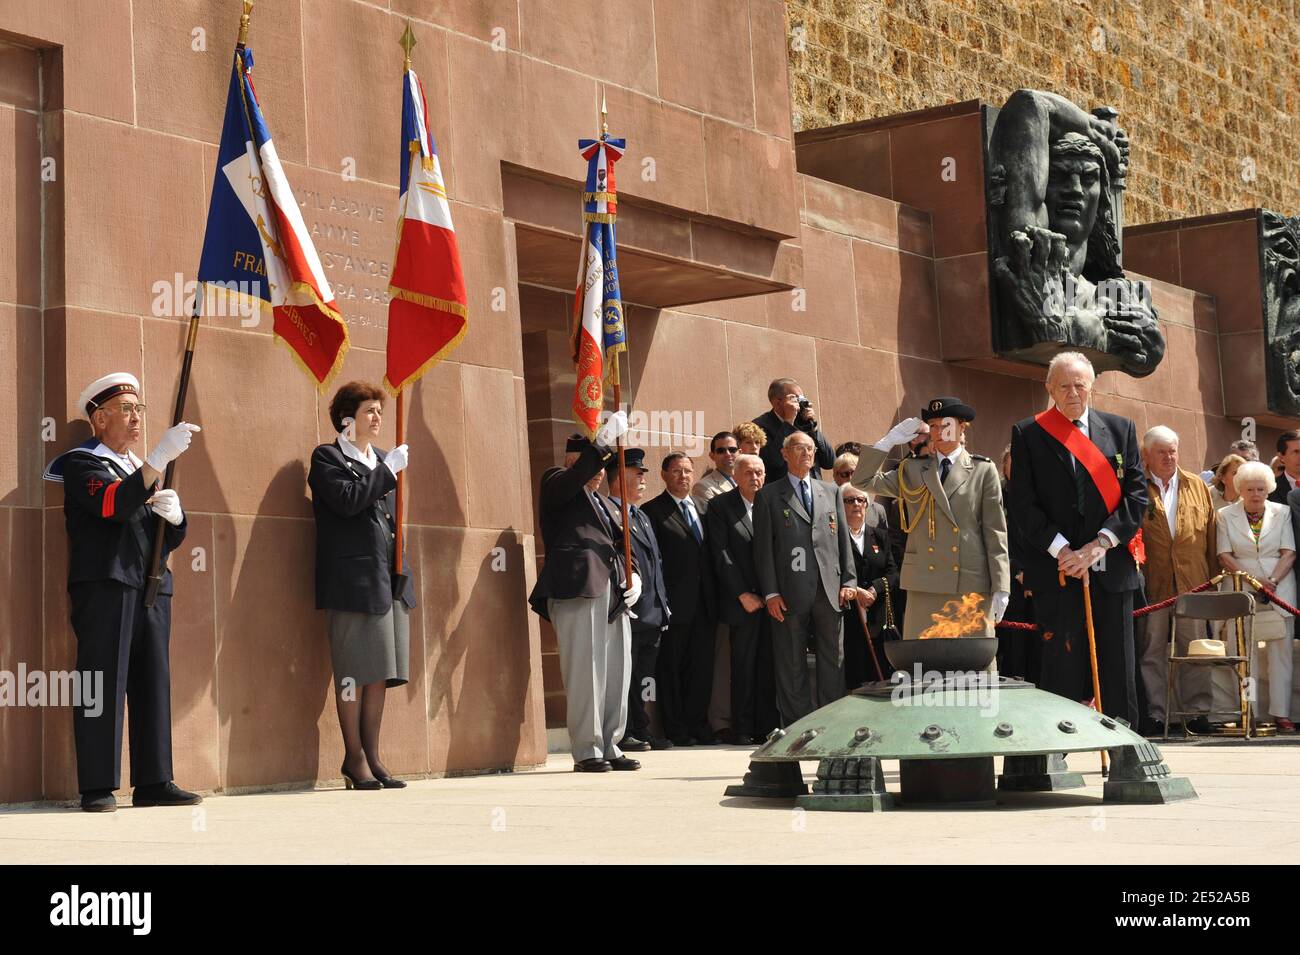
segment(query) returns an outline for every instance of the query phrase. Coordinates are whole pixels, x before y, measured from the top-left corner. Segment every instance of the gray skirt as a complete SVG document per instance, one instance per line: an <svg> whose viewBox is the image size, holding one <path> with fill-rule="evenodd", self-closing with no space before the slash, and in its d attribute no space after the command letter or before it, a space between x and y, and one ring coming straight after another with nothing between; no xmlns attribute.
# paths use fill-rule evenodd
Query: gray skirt
<svg viewBox="0 0 1300 955"><path fill-rule="evenodd" d="M383 615L347 611L329 610L327 614L335 688L339 688L345 679L352 679L355 689L383 680L388 687L401 686L409 681L409 610L401 600L394 600L391 609Z"/></svg>

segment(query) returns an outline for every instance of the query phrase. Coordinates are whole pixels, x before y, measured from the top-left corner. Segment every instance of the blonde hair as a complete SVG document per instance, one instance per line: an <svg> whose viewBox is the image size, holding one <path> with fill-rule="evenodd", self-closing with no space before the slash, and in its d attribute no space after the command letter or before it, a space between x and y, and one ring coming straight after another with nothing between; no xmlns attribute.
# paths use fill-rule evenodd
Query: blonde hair
<svg viewBox="0 0 1300 955"><path fill-rule="evenodd" d="M731 432L740 444L747 440L753 441L760 449L767 444L767 435L760 426L753 422L745 422L732 427Z"/></svg>
<svg viewBox="0 0 1300 955"><path fill-rule="evenodd" d="M1224 457L1215 470L1214 485L1222 494L1226 491L1225 482L1225 474L1231 468L1247 463L1244 457L1235 453L1231 453Z"/></svg>

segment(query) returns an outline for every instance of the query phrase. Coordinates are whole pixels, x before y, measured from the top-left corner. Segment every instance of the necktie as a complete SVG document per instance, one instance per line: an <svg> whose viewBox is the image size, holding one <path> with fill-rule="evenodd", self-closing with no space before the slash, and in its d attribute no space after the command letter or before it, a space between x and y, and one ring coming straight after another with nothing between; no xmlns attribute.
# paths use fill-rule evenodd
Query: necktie
<svg viewBox="0 0 1300 955"><path fill-rule="evenodd" d="M603 505L599 498L594 493L588 492L591 500L600 518L605 530L612 540L614 537L611 520Z"/></svg>
<svg viewBox="0 0 1300 955"><path fill-rule="evenodd" d="M809 488L806 480L800 480L799 484L802 501L806 511L811 519L813 515L813 507Z"/></svg>
<svg viewBox="0 0 1300 955"><path fill-rule="evenodd" d="M1076 491L1076 501L1078 510L1082 513L1084 509L1086 490L1086 482L1087 478L1085 469L1081 467L1075 458L1071 455L1071 461ZM1073 424L1082 431L1082 420L1075 420Z"/></svg>
<svg viewBox="0 0 1300 955"><path fill-rule="evenodd" d="M685 500L679 504L685 520L691 532L698 544L702 543L702 533L689 505Z"/></svg>
<svg viewBox="0 0 1300 955"><path fill-rule="evenodd" d="M948 457L941 458L941 464L940 468L941 472L941 484L945 484L951 469L951 461Z"/></svg>

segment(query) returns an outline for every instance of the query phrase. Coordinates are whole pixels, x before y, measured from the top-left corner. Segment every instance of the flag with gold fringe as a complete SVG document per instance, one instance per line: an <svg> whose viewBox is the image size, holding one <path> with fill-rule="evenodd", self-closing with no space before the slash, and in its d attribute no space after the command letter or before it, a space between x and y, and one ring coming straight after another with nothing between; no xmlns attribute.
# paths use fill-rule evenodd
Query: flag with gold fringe
<svg viewBox="0 0 1300 955"><path fill-rule="evenodd" d="M241 44L235 53L198 277L206 306L222 298L243 309L271 312L274 336L287 347L323 391L342 365L348 346L348 332L276 152L252 83L253 52Z"/></svg>
<svg viewBox="0 0 1300 955"><path fill-rule="evenodd" d="M576 290L573 344L577 381L572 409L576 421L589 437L594 437L604 403L605 386L619 384L618 353L626 351L626 336L617 267L615 228L618 205L613 165L623 156L626 141L602 135L599 140L579 140L580 154L589 162L583 198L584 238L578 285Z"/></svg>
<svg viewBox="0 0 1300 955"><path fill-rule="evenodd" d="M460 343L467 331L467 296L457 242L438 157L428 120L428 110L422 86L416 73L408 67L403 78L402 156L398 247L389 288L390 294L385 387L394 395L450 353Z"/></svg>

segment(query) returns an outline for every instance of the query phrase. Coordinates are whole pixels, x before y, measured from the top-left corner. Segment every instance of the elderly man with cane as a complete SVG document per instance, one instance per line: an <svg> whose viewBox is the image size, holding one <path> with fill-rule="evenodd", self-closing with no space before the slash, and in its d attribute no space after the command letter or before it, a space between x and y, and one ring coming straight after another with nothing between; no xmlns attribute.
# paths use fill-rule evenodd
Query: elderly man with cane
<svg viewBox="0 0 1300 955"><path fill-rule="evenodd" d="M1045 386L1053 405L1037 416L1020 421L1012 429L1009 507L1024 546L1025 587L1034 593L1035 614L1043 644L1040 687L1080 702L1100 697L1101 711L1138 726L1132 610L1139 583L1136 561L1128 546L1140 529L1148 503L1147 482L1141 465L1135 424L1128 419L1088 408L1095 372L1083 353L1062 351L1050 363Z"/></svg>

